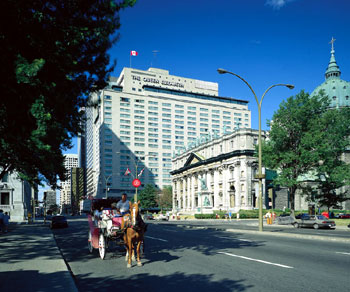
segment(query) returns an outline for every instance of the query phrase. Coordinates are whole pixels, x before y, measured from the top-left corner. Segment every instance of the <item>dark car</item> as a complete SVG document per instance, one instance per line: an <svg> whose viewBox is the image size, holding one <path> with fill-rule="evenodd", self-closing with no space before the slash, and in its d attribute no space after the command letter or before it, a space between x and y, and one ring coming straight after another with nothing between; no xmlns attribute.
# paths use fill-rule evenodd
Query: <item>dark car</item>
<svg viewBox="0 0 350 292"><path fill-rule="evenodd" d="M350 218L350 214L341 214L340 216L339 214L339 219L349 219Z"/></svg>
<svg viewBox="0 0 350 292"><path fill-rule="evenodd" d="M51 221L50 226L51 229L56 228L64 228L68 227L68 223L66 217L64 216L59 215L57 216L53 216Z"/></svg>
<svg viewBox="0 0 350 292"><path fill-rule="evenodd" d="M154 220L154 218L152 214L148 213L143 215L143 220Z"/></svg>

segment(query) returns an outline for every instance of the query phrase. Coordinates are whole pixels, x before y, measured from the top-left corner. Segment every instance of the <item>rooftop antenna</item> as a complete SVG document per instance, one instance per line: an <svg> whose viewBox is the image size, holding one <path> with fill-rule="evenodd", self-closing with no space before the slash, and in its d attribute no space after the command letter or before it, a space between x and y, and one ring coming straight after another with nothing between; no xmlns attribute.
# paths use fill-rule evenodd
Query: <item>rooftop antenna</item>
<svg viewBox="0 0 350 292"><path fill-rule="evenodd" d="M153 62L154 60L154 66L156 66L157 53L159 53L159 51L158 50L154 50L152 51L153 55L153 60L151 63L151 67L153 67Z"/></svg>

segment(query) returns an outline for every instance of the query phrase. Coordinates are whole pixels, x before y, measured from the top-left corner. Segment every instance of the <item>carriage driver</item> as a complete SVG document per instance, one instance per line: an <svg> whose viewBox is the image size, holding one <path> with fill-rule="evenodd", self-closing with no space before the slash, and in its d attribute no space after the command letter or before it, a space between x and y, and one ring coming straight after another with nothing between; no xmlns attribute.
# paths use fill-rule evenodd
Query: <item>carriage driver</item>
<svg viewBox="0 0 350 292"><path fill-rule="evenodd" d="M124 216L126 214L130 214L130 202L127 198L127 194L123 192L122 196L122 200L119 201L116 206L117 212L122 216ZM136 220L136 225L140 228L144 230L145 233L147 230L147 225L143 220L139 213L138 216ZM124 229L124 226L122 226L122 229Z"/></svg>
<svg viewBox="0 0 350 292"><path fill-rule="evenodd" d="M118 202L116 206L117 210L118 213L123 216L124 215L130 213L130 203L128 199L127 198L127 194L125 193L122 194L122 199Z"/></svg>

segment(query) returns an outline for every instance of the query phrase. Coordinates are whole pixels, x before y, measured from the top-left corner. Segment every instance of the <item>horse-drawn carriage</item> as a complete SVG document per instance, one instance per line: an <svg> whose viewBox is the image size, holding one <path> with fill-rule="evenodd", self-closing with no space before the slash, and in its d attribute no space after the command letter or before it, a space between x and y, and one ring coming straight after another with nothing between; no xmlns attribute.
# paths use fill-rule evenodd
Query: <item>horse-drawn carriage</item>
<svg viewBox="0 0 350 292"><path fill-rule="evenodd" d="M124 245L123 237L124 233L121 228L122 217L115 217L117 211L111 209L111 205L118 202L121 199L117 198L112 198L108 199L93 199L91 203L91 211L88 217L89 226L88 245L88 250L92 253L94 249L98 249L101 259L104 259L106 254L106 249L110 241L115 241L117 244Z"/></svg>
<svg viewBox="0 0 350 292"><path fill-rule="evenodd" d="M131 214L123 217L117 215L117 211L112 209L111 205L118 202L120 198L110 198L108 199L93 199L91 203L91 211L88 217L89 226L88 243L88 250L92 253L94 249L98 249L101 259L105 259L106 252L109 242L115 241L117 245L125 246L127 252L126 259L128 263L127 267L131 267L131 258L134 258L134 249L136 246L137 252L137 262L138 266L142 266L140 259L140 248L142 244L142 252L144 247L143 235L146 230L146 225L141 226L137 223L140 217L139 214L138 203L130 204L130 208ZM125 228L122 228L122 222L124 219Z"/></svg>

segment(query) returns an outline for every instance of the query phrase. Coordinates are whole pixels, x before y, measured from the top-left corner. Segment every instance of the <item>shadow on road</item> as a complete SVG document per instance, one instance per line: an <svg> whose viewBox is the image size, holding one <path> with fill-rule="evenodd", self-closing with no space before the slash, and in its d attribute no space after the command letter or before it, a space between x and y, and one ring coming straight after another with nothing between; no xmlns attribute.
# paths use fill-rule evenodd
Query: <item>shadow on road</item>
<svg viewBox="0 0 350 292"><path fill-rule="evenodd" d="M150 291L154 292L161 291L165 291L169 292L176 291L238 291L244 291L252 287L251 285L244 285L244 280L239 280L225 279L218 281L214 280L214 275L190 274L186 274L178 272L170 275L162 276L153 275L146 273L140 273L136 275L127 276L119 275L118 280L114 277L93 277L89 274L80 275L79 278L78 289L81 291L103 291L106 289L114 289L121 286L124 291Z"/></svg>

